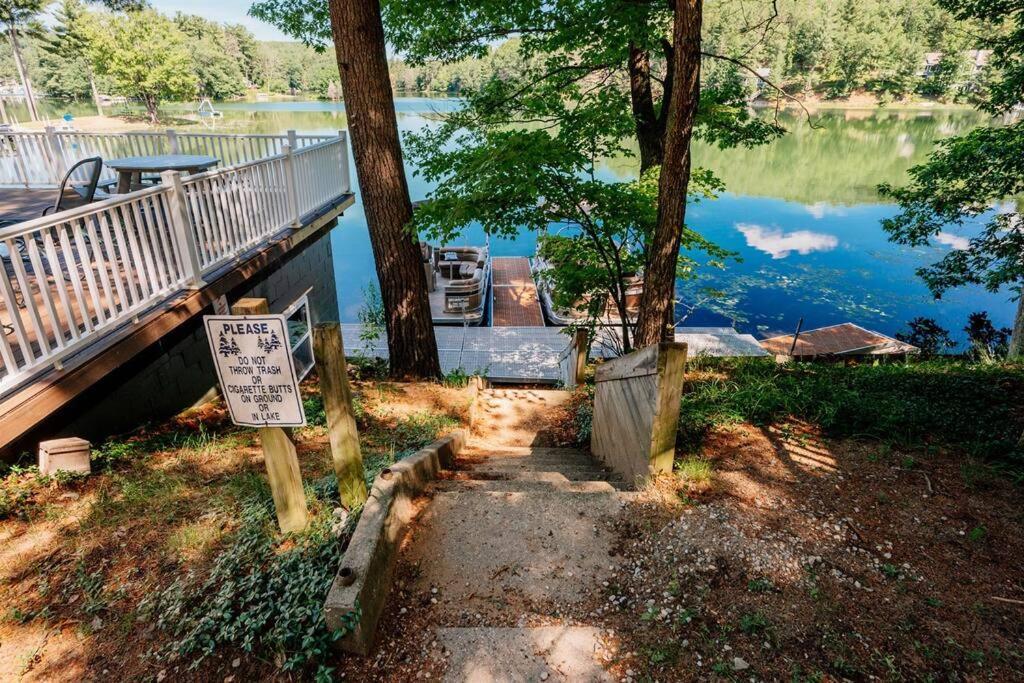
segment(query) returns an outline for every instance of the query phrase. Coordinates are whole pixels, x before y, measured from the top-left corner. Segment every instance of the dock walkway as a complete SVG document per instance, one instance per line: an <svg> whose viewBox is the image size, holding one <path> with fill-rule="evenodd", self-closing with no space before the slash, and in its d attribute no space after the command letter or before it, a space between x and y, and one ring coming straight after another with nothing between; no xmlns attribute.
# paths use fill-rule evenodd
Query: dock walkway
<svg viewBox="0 0 1024 683"><path fill-rule="evenodd" d="M492 262L492 323L494 327L544 327L544 320L537 288L531 273L529 259L522 257L493 257Z"/></svg>

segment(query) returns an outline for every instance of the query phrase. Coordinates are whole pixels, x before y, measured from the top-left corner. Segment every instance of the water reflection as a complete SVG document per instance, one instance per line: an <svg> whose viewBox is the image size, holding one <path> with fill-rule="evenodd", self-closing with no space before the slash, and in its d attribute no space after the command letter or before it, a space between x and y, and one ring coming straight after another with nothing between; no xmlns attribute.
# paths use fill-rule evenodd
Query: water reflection
<svg viewBox="0 0 1024 683"><path fill-rule="evenodd" d="M915 316L933 317L950 330L960 331L971 311L988 310L998 326L1010 325L1014 306L1007 293L989 293L978 287L953 290L936 303L915 271L963 245L978 230L975 224L941 234L933 247L906 247L889 243L879 221L894 214L895 207L880 200L876 190L878 183L906 184L908 168L924 162L938 140L989 123L989 119L969 109L915 111L884 108L880 110L834 110L815 113L813 124L800 115L782 113L780 120L790 132L770 145L751 149L722 149L699 142L694 145L695 163L714 171L729 190L718 199L690 206L686 221L709 239L741 256L724 270L702 269L702 280L680 284L680 297L687 302L706 300L705 288L716 288L721 298L693 313L687 324L736 323L741 330L760 333L791 332L800 316L810 328L849 320L891 334ZM277 133L291 129L304 133L327 133L348 127L343 102L289 101L217 103L224 115L210 125L217 132ZM332 234L341 319L353 322L362 300L362 288L375 280L372 254L361 204L356 202ZM399 127L403 133L419 130L460 105L456 99L396 98ZM491 240L492 255L533 255L536 235L524 233L514 240ZM605 160L599 169L602 178L624 180L637 176L636 155ZM42 103L44 114L55 121L67 111L78 117L96 114L90 104ZM409 165L409 185L413 198L423 198L431 189ZM483 243L484 226L472 225L459 242ZM168 115L186 118L195 105L167 106ZM999 212L1018 209L1012 202L996 208ZM26 118L22 109L10 107L20 121Z"/></svg>
<svg viewBox="0 0 1024 683"><path fill-rule="evenodd" d="M741 223L735 226L738 231L745 236L747 245L770 255L774 259L784 259L795 251L799 254L804 255L819 251L828 251L835 248L838 244L838 239L832 235L804 230L785 233L780 228L771 228L755 224Z"/></svg>

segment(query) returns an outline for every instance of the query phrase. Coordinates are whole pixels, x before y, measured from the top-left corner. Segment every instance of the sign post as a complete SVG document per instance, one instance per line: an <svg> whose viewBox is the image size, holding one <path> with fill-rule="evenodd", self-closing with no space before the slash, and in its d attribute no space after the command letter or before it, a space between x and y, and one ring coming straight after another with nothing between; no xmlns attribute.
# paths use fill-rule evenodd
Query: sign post
<svg viewBox="0 0 1024 683"><path fill-rule="evenodd" d="M327 421L332 460L337 479L341 501L349 510L363 504L368 496L358 435L352 404L351 390L348 380L340 324L335 322L317 324L313 330L314 355Z"/></svg>
<svg viewBox="0 0 1024 683"><path fill-rule="evenodd" d="M280 527L283 532L301 531L308 524L308 513L296 451L293 443L282 428L301 426L306 422L290 349L287 325L282 315L270 315L266 299L240 299L232 308L232 316L213 315L203 317L222 390L234 424L258 428L270 485Z"/></svg>

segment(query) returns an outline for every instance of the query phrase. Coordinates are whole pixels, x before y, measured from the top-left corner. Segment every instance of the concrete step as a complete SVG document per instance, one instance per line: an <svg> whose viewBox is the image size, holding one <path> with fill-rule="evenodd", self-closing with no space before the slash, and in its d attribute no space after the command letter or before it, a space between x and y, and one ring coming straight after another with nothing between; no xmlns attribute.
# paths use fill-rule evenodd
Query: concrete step
<svg viewBox="0 0 1024 683"><path fill-rule="evenodd" d="M506 480L478 480L474 479L442 480L433 483L431 490L435 492L446 491L498 491L503 492L556 491L578 493L612 493L626 490L625 482L593 481L570 481L563 477L561 481L516 479Z"/></svg>
<svg viewBox="0 0 1024 683"><path fill-rule="evenodd" d="M544 470L535 470L520 468L479 467L466 470L461 470L454 474L453 478L489 480L559 481L622 481L622 477L614 473L594 467L578 467L552 468Z"/></svg>
<svg viewBox="0 0 1024 683"><path fill-rule="evenodd" d="M510 467L523 467L543 470L545 465L560 467L570 466L602 468L601 464L590 456L584 453L571 451L561 454L549 455L545 454L529 455L511 455L507 454L487 455L466 455L460 454L457 461L460 466L472 465L478 467L489 467L493 466Z"/></svg>
<svg viewBox="0 0 1024 683"><path fill-rule="evenodd" d="M501 628L485 627L463 628L440 628L437 633L438 641L450 653L444 681L481 683L495 681L522 683L541 681L568 681L594 683L616 680L604 668L596 656L604 649L599 629L587 627L550 626L533 628Z"/></svg>
<svg viewBox="0 0 1024 683"><path fill-rule="evenodd" d="M461 490L437 492L421 513L406 551L405 560L418 568L409 588L411 595L430 596L433 623L464 626L465 613L480 614L484 624L509 624L537 606L551 603L569 605L589 599L595 587L610 579L620 558L613 553L617 537L612 522L634 494L619 492L593 493L561 491L510 491Z"/></svg>

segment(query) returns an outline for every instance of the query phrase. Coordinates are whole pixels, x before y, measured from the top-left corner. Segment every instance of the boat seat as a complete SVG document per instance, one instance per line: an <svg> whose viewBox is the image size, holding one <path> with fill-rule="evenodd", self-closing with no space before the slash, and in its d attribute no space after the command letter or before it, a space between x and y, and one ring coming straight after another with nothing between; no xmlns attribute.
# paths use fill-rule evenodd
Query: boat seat
<svg viewBox="0 0 1024 683"><path fill-rule="evenodd" d="M476 263L463 262L458 271L459 279L468 279L472 278L479 267Z"/></svg>

